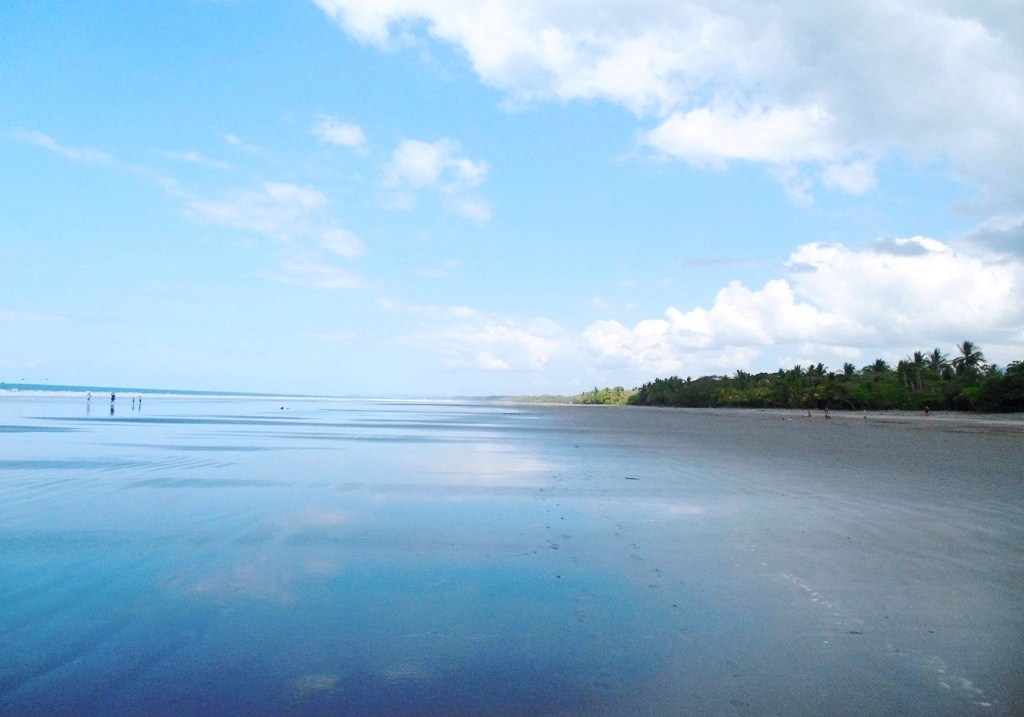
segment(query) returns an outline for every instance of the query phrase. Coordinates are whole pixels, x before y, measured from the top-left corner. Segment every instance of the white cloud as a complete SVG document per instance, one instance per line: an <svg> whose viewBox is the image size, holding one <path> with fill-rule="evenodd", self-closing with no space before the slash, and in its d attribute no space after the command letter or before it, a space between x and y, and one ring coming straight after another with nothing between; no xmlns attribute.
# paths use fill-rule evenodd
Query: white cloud
<svg viewBox="0 0 1024 717"><path fill-rule="evenodd" d="M256 154L260 152L259 148L250 144L249 144L237 136L229 133L224 136L224 140L233 147L242 152L250 154Z"/></svg>
<svg viewBox="0 0 1024 717"><path fill-rule="evenodd" d="M318 241L319 246L334 254L348 258L354 258L360 256L364 251L364 246L360 238L349 230L338 228L330 228L324 230L319 234Z"/></svg>
<svg viewBox="0 0 1024 717"><path fill-rule="evenodd" d="M101 165L111 167L120 167L121 165L114 157L105 152L92 148L83 148L67 146L59 143L52 137L44 133L32 130L19 129L10 131L12 137L22 142L43 148L72 161L88 164Z"/></svg>
<svg viewBox="0 0 1024 717"><path fill-rule="evenodd" d="M641 141L665 153L695 164L708 164L721 167L728 160L744 160L784 165L806 161L827 160L836 154L828 137L831 119L825 110L814 106L803 108L759 108L743 111L735 107L712 108L700 107L686 113L675 113L662 122L658 127L642 136Z"/></svg>
<svg viewBox="0 0 1024 717"><path fill-rule="evenodd" d="M504 90L512 101L602 99L624 106L654 128L640 134L642 142L685 161L714 166L731 160L795 166L829 187L857 193L872 188L874 161L895 153L915 161L947 161L955 175L983 188L990 211L1007 211L1024 205L1024 190L1017 179L1024 156L1024 24L1015 3L896 0L885 3L838 0L828 3L695 0L609 0L582 10L576 0L314 0L354 38L383 47L412 42L443 41L460 47L484 84Z"/></svg>
<svg viewBox="0 0 1024 717"><path fill-rule="evenodd" d="M541 372L552 362L570 350L570 341L564 329L554 321L541 317L529 318L488 313L466 307L413 306L387 301L381 304L388 311L405 313L412 322L400 342L442 356L448 367L453 368L499 371Z"/></svg>
<svg viewBox="0 0 1024 717"><path fill-rule="evenodd" d="M407 186L414 188L450 186L454 188L472 188L478 186L486 176L488 169L487 164L456 156L460 148L457 142L449 139L442 139L433 143L414 140L405 140L393 151L391 161L385 169L385 183L390 185Z"/></svg>
<svg viewBox="0 0 1024 717"><path fill-rule="evenodd" d="M460 146L453 140L445 138L432 143L415 140L405 140L393 151L389 162L384 169L383 185L388 189L383 199L386 208L407 210L415 206L415 190L427 188L436 190L441 194L446 208L465 217L481 221L489 219L491 215L489 204L471 192L485 180L489 169L486 163L459 156Z"/></svg>
<svg viewBox="0 0 1024 717"><path fill-rule="evenodd" d="M787 195L794 204L801 206L806 206L814 203L813 190L813 182L792 165L776 166L770 172L782 185Z"/></svg>
<svg viewBox="0 0 1024 717"><path fill-rule="evenodd" d="M855 347L872 347L883 356L898 357L917 349L952 345L966 337L998 348L990 359L1008 361L1024 349L1024 262L965 254L929 237L881 240L859 249L838 245L814 243L799 247L789 259L789 278L771 280L756 291L734 281L718 293L711 308L667 309L663 318L645 320L630 329L614 321L597 321L584 331L583 338L598 361L644 380L669 373L702 374L764 365L766 361L791 361L793 355L817 361L829 357L853 357L860 353Z"/></svg>
<svg viewBox="0 0 1024 717"><path fill-rule="evenodd" d="M490 371L505 371L511 368L508 363L489 352L484 351L477 355L477 364L479 368Z"/></svg>
<svg viewBox="0 0 1024 717"><path fill-rule="evenodd" d="M351 289L363 287L364 283L360 277L342 268L304 257L283 261L278 272L270 275L270 278L286 283L313 288L324 289Z"/></svg>
<svg viewBox="0 0 1024 717"><path fill-rule="evenodd" d="M195 150L189 150L187 151L159 151L159 154L164 157L175 161L184 162L212 168L226 170L231 168L231 165L223 161L210 159Z"/></svg>
<svg viewBox="0 0 1024 717"><path fill-rule="evenodd" d="M0 308L0 321L17 322L50 322L65 321L67 317L62 315L43 312L25 311Z"/></svg>
<svg viewBox="0 0 1024 717"><path fill-rule="evenodd" d="M454 197L446 200L445 204L451 211L462 216L480 222L488 221L492 216L492 211L489 203L478 197Z"/></svg>
<svg viewBox="0 0 1024 717"><path fill-rule="evenodd" d="M930 238L915 237L878 242L858 251L841 245L814 243L799 247L790 258L791 265L807 269L792 273L792 279L796 290L816 303L860 323L874 326L880 339L890 344L933 336L967 335L980 337L996 337L1010 327L1018 327L1018 334L1024 330L1024 265L1018 262L995 261L954 251L947 245Z"/></svg>
<svg viewBox="0 0 1024 717"><path fill-rule="evenodd" d="M327 201L323 194L313 189L288 183L266 182L256 189L235 189L228 191L223 199L217 200L194 198L187 202L186 211L191 218L204 222L281 237L309 231L306 225L312 213L320 209Z"/></svg>
<svg viewBox="0 0 1024 717"><path fill-rule="evenodd" d="M231 188L219 199L202 198L181 190L177 182L157 174L144 165L129 165L102 151L68 147L41 132L18 130L12 133L16 139L46 149L70 160L133 173L159 185L171 196L183 201L185 215L196 222L254 232L277 240L288 248L288 258L280 265L280 272L272 278L319 288L351 288L363 285L361 279L317 255L323 253L353 259L365 252L363 242L355 233L335 225L325 213L328 198L316 189L283 182L266 182L255 188ZM215 164L195 152L176 153L162 152L169 158L203 164ZM239 142L235 137L228 135L229 143Z"/></svg>
<svg viewBox="0 0 1024 717"><path fill-rule="evenodd" d="M865 193L876 185L877 179L873 162L865 160L846 162L827 165L824 169L822 177L823 182L826 187L842 189L851 194L858 195Z"/></svg>
<svg viewBox="0 0 1024 717"><path fill-rule="evenodd" d="M279 272L268 275L276 280L318 288L344 289L362 286L362 280L347 270L335 266L321 253L353 259L365 252L363 242L355 233L334 225L324 213L328 198L316 189L288 183L267 182L255 188L229 190L222 199L215 200L192 197L186 200L186 214L193 220L262 234L279 242L286 248L288 257L280 265Z"/></svg>
<svg viewBox="0 0 1024 717"><path fill-rule="evenodd" d="M361 153L366 151L367 139L360 125L341 122L332 117L324 116L313 126L313 134L323 142L344 146Z"/></svg>
<svg viewBox="0 0 1024 717"><path fill-rule="evenodd" d="M183 195L177 181L162 175L145 165L127 163L108 153L99 149L84 147L73 147L62 143L42 132L18 128L7 132L9 136L18 141L45 149L72 162L96 166L109 170L132 174L158 186L170 196L179 198Z"/></svg>

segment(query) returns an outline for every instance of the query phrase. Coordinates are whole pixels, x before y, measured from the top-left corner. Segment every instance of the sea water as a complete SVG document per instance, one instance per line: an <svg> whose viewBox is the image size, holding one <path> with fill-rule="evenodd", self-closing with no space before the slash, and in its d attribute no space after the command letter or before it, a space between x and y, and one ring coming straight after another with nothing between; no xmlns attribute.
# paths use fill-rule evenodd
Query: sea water
<svg viewBox="0 0 1024 717"><path fill-rule="evenodd" d="M982 575L957 608L901 606L918 592L941 588L935 570L899 581L902 556L865 555L846 541L868 541L858 525L881 532L891 517L864 489L822 488L820 463L770 459L774 454L710 444L707 415L532 407L476 402L422 402L148 396L143 403L76 396L0 397L0 714L494 715L595 714L1011 714L1014 707L1012 643L1021 631L1012 589L1020 555L1006 555L1007 579ZM1014 551L1016 505L1001 510L991 500L978 507L998 536L968 545L999 561L992 538ZM896 487L889 497L925 536L942 509ZM960 609L984 613L982 634L962 634ZM934 631L960 631L943 643Z"/></svg>

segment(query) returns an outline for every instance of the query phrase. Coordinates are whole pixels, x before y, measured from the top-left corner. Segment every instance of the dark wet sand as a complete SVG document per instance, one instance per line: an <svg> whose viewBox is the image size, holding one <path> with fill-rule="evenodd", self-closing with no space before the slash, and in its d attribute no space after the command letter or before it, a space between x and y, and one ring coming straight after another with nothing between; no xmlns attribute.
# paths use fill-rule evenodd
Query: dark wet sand
<svg viewBox="0 0 1024 717"><path fill-rule="evenodd" d="M1017 418L833 413L831 419L794 412L559 407L547 409L585 436L579 450L617 454L634 465L621 487L635 500L666 501L680 515L677 521L629 524L622 529L638 546L637 555L661 564L660 581L673 572L682 586L707 592L722 610L731 604L740 621L686 636L694 647L657 676L635 706L637 714L679 714L1024 715L1024 424Z"/></svg>

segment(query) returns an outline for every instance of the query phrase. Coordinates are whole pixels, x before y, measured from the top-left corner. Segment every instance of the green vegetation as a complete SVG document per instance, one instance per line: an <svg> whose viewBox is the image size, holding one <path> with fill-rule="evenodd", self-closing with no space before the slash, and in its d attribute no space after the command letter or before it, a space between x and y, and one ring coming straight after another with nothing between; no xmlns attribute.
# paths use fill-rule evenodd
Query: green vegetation
<svg viewBox="0 0 1024 717"><path fill-rule="evenodd" d="M620 388L588 392L572 399L577 403L616 403L625 395L624 404L649 406L785 408L798 409L823 408L861 410L952 410L998 412L1024 411L1024 361L1015 361L1003 369L987 363L981 350L970 340L958 345L958 354L950 360L938 347L929 353L916 351L893 367L881 358L859 369L847 362L840 371L830 371L822 364L755 374L737 370L733 376L704 376L696 379L673 377L653 380L630 393Z"/></svg>
<svg viewBox="0 0 1024 717"><path fill-rule="evenodd" d="M893 367L881 358L859 369L853 363L845 363L840 371L831 371L822 364L754 374L738 369L733 376L672 377L657 379L638 388L598 388L572 396L553 395L508 397L511 401L537 403L695 407L725 407L851 410L952 410L986 412L1024 412L1024 361L1014 361L1004 368L987 363L980 348L971 341L963 341L952 359L938 347L929 352L916 351Z"/></svg>
<svg viewBox="0 0 1024 717"><path fill-rule="evenodd" d="M595 387L593 390L571 397L571 403L576 404L617 405L626 405L636 392L636 389L628 390L620 386L620 387L599 389Z"/></svg>

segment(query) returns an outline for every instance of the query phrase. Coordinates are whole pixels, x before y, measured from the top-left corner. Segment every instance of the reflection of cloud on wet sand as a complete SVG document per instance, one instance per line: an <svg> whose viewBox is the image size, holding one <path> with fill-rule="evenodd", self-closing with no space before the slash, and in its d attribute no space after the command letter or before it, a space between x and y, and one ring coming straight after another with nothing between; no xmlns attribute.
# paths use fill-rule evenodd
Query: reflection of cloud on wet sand
<svg viewBox="0 0 1024 717"><path fill-rule="evenodd" d="M210 576L195 583L192 589L194 594L212 597L218 599L251 598L275 602L290 603L296 600L291 588L294 577L291 571L283 565L271 564L266 560L237 564L224 573Z"/></svg>
<svg viewBox="0 0 1024 717"><path fill-rule="evenodd" d="M646 501L634 502L632 507L652 518L658 516L669 517L700 515L708 512L708 506L694 503L668 499L663 501Z"/></svg>
<svg viewBox="0 0 1024 717"><path fill-rule="evenodd" d="M318 510L308 510L290 515L283 516L277 521L280 529L288 533L300 532L314 528L327 528L352 523L355 517L349 512L337 510Z"/></svg>
<svg viewBox="0 0 1024 717"><path fill-rule="evenodd" d="M386 680L390 682L417 681L426 681L437 679L438 674L426 670L422 667L411 663L400 663L385 669L383 675Z"/></svg>
<svg viewBox="0 0 1024 717"><path fill-rule="evenodd" d="M309 579L329 577L341 571L343 566L337 561L325 558L311 557L297 561L283 555L279 557L265 557L237 563L222 573L210 575L194 582L188 592L221 600L244 598L287 604L293 603L296 599L295 592L303 592L298 583Z"/></svg>
<svg viewBox="0 0 1024 717"><path fill-rule="evenodd" d="M550 479L551 464L540 457L518 450L512 450L508 445L495 442L481 441L470 444L436 446L427 461L421 455L409 456L409 469L399 473L405 481L414 476L422 476L425 483L434 483L441 479L445 484L472 486L509 486L526 487L546 484ZM429 470L424 471L424 466L429 466Z"/></svg>
<svg viewBox="0 0 1024 717"><path fill-rule="evenodd" d="M353 522L353 516L347 512L335 510L307 510L282 516L272 525L250 531L250 535L260 535L261 541L249 542L245 546L259 545L259 554L240 555L230 566L197 579L180 577L170 582L175 585L188 585L185 592L221 600L244 598L289 604L296 600L295 592L302 593L301 581L335 575L343 569L343 564L332 557L298 554L287 546L312 542L310 536Z"/></svg>
<svg viewBox="0 0 1024 717"><path fill-rule="evenodd" d="M292 680L291 685L292 692L294 696L300 699L306 699L321 694L335 692L338 688L340 680L339 676L333 674L323 673L305 675Z"/></svg>

